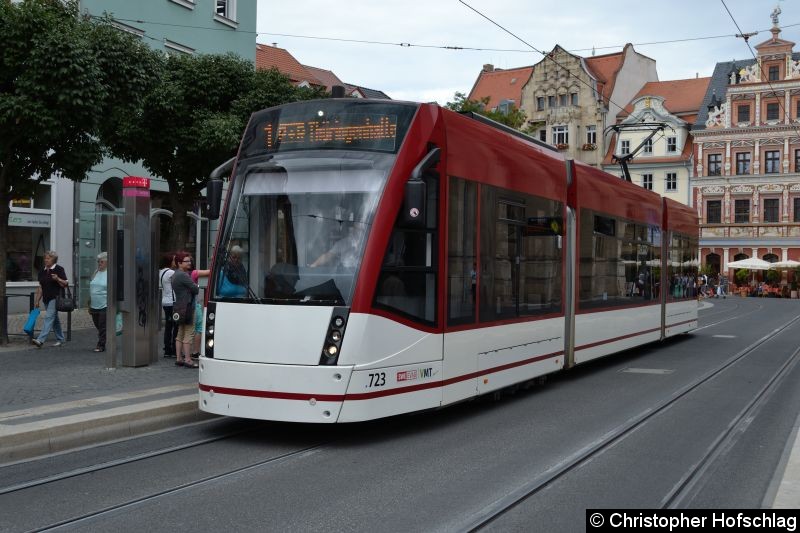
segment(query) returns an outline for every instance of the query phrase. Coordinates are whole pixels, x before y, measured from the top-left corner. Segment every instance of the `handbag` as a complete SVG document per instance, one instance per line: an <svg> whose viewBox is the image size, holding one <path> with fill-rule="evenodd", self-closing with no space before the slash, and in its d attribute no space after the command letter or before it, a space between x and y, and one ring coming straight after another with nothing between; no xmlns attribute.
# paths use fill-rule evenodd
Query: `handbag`
<svg viewBox="0 0 800 533"><path fill-rule="evenodd" d="M217 295L225 297L243 297L246 293L246 287L231 282L227 275L223 272L221 275L218 286Z"/></svg>
<svg viewBox="0 0 800 533"><path fill-rule="evenodd" d="M76 307L75 302L72 296L69 286L67 286L56 299L56 310L59 312L70 312L74 311Z"/></svg>
<svg viewBox="0 0 800 533"><path fill-rule="evenodd" d="M23 330L28 336L32 337L35 329L36 322L40 313L40 309L37 307L30 311L28 318L23 328Z"/></svg>
<svg viewBox="0 0 800 533"><path fill-rule="evenodd" d="M172 316L174 322L180 324L192 324L194 320L194 303L195 299L193 295L192 298L185 307L178 309L176 305L174 308L174 312Z"/></svg>

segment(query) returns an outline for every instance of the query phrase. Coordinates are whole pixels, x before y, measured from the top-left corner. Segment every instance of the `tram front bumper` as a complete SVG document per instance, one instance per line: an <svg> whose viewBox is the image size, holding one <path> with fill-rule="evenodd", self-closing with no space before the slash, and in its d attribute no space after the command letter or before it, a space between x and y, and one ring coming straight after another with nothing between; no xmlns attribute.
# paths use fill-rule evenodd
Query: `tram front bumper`
<svg viewBox="0 0 800 533"><path fill-rule="evenodd" d="M338 419L352 371L351 367L283 365L211 359L201 356L199 378L199 407L202 411L221 415L265 420L316 423L335 423Z"/></svg>

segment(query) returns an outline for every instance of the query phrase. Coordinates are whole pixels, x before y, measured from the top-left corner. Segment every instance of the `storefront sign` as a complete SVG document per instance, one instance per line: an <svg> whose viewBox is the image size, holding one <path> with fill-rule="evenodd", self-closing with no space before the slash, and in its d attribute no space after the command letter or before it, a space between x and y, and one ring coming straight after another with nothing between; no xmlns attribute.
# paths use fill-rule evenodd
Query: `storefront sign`
<svg viewBox="0 0 800 533"><path fill-rule="evenodd" d="M21 213L14 212L10 212L8 222L9 226L26 227L41 227L50 228L50 223L51 215L47 214Z"/></svg>

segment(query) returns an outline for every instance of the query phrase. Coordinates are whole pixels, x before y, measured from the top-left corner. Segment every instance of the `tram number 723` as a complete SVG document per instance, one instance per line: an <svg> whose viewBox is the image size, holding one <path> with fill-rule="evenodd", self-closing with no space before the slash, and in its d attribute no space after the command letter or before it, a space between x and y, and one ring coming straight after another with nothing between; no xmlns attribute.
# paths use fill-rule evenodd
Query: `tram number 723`
<svg viewBox="0 0 800 533"><path fill-rule="evenodd" d="M367 376L369 376L369 383L367 384L367 388L385 386L386 382L385 378L386 374L383 372L378 373L371 373Z"/></svg>

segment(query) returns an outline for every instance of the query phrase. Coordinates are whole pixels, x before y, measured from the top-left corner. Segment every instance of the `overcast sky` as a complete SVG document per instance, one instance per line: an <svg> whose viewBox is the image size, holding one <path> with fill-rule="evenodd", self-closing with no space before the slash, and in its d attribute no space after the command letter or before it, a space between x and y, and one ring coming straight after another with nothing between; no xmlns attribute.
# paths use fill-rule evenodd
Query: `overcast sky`
<svg viewBox="0 0 800 533"><path fill-rule="evenodd" d="M543 56L457 0L298 0L290 1L258 0L258 42L286 48L300 63L334 71L344 82L384 91L393 99L448 102L457 90L468 94L483 64L490 63L501 69L537 64ZM637 51L656 60L660 81L711 75L716 62L753 57L744 40L733 35L742 32L760 32L749 40L753 46L770 38L771 14L777 4L780 8L781 38L800 43L800 0L713 0L668 0L663 2L575 0L463 0L540 51L548 52L557 44L577 54L591 57L593 46L597 55L620 51L626 42L632 43ZM475 48L481 50L452 50L437 47ZM372 45L339 40L373 41ZM377 43L408 43L410 47ZM662 44L647 43L683 40Z"/></svg>

